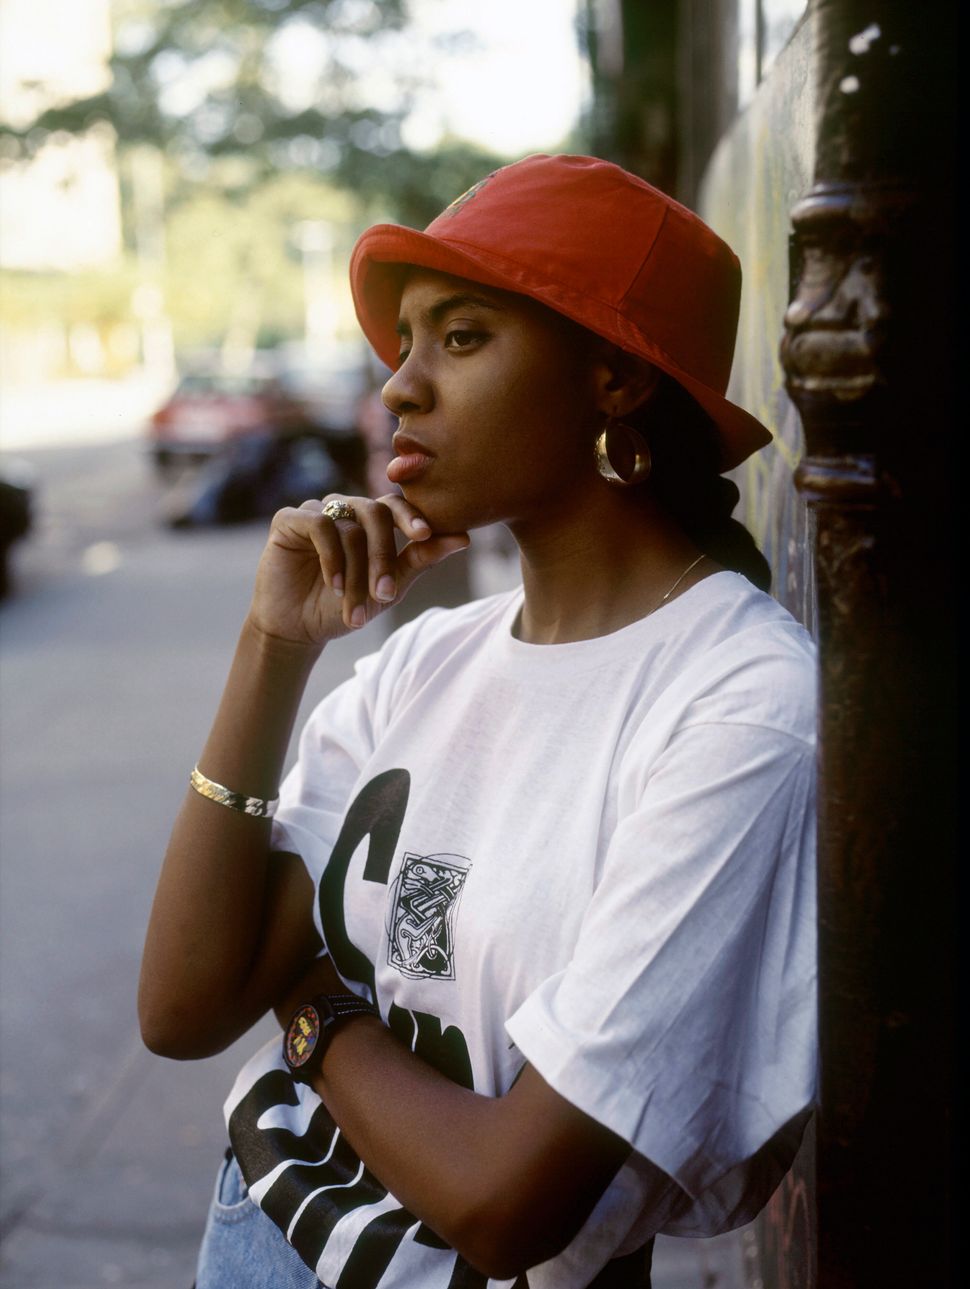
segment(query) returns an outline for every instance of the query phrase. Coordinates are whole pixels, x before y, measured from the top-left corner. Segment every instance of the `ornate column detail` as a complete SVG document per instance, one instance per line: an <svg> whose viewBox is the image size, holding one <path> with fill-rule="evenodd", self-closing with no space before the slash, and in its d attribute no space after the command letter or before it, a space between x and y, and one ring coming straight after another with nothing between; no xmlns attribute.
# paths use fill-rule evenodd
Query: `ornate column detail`
<svg viewBox="0 0 970 1289"><path fill-rule="evenodd" d="M818 1284L824 1289L946 1283L946 1191L951 1084L947 1066L946 977L952 966L951 870L946 811L955 808L952 791L953 607L948 593L950 464L941 451L953 412L946 352L953 316L948 278L946 136L934 113L940 98L923 76L946 77L947 4L931 23L904 0L817 0L813 7L819 109L816 182L793 212L792 291L781 348L787 387L805 423L806 453L794 476L814 515L821 682L820 751L819 929L821 1100L817 1126Z"/></svg>

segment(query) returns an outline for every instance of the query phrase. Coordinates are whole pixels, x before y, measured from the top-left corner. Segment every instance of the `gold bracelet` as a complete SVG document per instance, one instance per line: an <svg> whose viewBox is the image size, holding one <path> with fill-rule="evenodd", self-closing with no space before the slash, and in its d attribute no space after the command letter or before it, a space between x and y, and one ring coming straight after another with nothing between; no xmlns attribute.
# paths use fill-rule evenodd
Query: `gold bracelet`
<svg viewBox="0 0 970 1289"><path fill-rule="evenodd" d="M191 774L190 779L190 786L203 797L241 813L255 817L270 818L275 814L279 804L279 798L266 800L241 794L211 780L204 776L196 765Z"/></svg>

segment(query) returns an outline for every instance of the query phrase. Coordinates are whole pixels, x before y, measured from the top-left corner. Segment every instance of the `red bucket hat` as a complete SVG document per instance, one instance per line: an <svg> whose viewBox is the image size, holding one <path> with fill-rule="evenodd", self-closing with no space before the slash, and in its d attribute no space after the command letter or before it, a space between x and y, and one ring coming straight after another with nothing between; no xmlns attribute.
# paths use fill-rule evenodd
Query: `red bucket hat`
<svg viewBox="0 0 970 1289"><path fill-rule="evenodd" d="M772 440L762 423L724 397L733 358L741 288L740 263L727 245L693 213L641 179L608 162L589 157L533 155L494 172L454 201L423 232L386 223L369 228L357 241L351 259L351 285L358 319L374 350L389 367L396 366L399 347L396 327L405 266L418 266L527 295L630 352L646 358L679 382L711 416L720 433L724 471Z"/></svg>

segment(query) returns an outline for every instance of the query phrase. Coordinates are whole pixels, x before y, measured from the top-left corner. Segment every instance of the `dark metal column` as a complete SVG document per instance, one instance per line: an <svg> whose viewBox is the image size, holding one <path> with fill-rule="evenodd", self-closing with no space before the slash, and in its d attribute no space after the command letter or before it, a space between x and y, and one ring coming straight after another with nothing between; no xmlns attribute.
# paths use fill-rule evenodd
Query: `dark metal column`
<svg viewBox="0 0 970 1289"><path fill-rule="evenodd" d="M953 1080L952 1015L956 909L954 820L956 807L955 610L952 495L955 489L953 343L955 322L953 196L953 94L956 39L955 6L898 0L816 0L812 9L818 96L816 184L793 213L793 298L781 347L788 388L802 415L808 448L795 480L815 512L821 677L820 938L821 1101L818 1125L818 1274L820 1289L933 1289L950 1283Z"/></svg>

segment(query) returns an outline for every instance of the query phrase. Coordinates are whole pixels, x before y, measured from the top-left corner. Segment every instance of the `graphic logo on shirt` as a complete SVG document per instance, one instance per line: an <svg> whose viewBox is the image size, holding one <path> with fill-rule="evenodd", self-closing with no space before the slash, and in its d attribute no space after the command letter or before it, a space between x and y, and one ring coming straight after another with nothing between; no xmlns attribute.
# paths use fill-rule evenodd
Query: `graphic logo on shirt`
<svg viewBox="0 0 970 1289"><path fill-rule="evenodd" d="M455 979L453 926L461 893L468 870L468 860L463 857L449 854L425 856L407 853L393 887L390 908L388 963L407 977L418 978Z"/></svg>
<svg viewBox="0 0 970 1289"><path fill-rule="evenodd" d="M494 177L494 171L483 179L475 183L456 198L441 212L442 216L453 216L478 194L481 189Z"/></svg>

